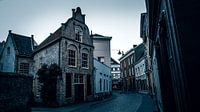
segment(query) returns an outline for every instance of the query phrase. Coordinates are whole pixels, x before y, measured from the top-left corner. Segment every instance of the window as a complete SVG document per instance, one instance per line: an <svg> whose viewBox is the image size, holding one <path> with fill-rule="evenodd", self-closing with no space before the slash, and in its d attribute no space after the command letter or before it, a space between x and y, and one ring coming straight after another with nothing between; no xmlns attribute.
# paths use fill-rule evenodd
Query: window
<svg viewBox="0 0 200 112"><path fill-rule="evenodd" d="M131 70L131 68L129 68L129 76L131 76L132 75Z"/></svg>
<svg viewBox="0 0 200 112"><path fill-rule="evenodd" d="M124 67L126 67L126 63L127 62L123 61L124 63Z"/></svg>
<svg viewBox="0 0 200 112"><path fill-rule="evenodd" d="M100 61L102 63L106 62L105 61L104 57L98 57L98 61Z"/></svg>
<svg viewBox="0 0 200 112"><path fill-rule="evenodd" d="M76 52L73 50L68 50L68 65L72 66L76 66L76 62L75 58Z"/></svg>
<svg viewBox="0 0 200 112"><path fill-rule="evenodd" d="M3 70L3 63L0 63L0 71Z"/></svg>
<svg viewBox="0 0 200 112"><path fill-rule="evenodd" d="M106 90L108 90L108 80L106 80Z"/></svg>
<svg viewBox="0 0 200 112"><path fill-rule="evenodd" d="M75 37L76 40L81 42L82 38L82 36L80 32L79 32L77 33L76 34L76 39Z"/></svg>
<svg viewBox="0 0 200 112"><path fill-rule="evenodd" d="M100 77L100 91L102 91L102 79Z"/></svg>
<svg viewBox="0 0 200 112"><path fill-rule="evenodd" d="M105 89L106 85L106 80L104 78L104 82L103 91L105 91L106 87Z"/></svg>
<svg viewBox="0 0 200 112"><path fill-rule="evenodd" d="M10 53L10 47L7 47L7 55L11 54Z"/></svg>
<svg viewBox="0 0 200 112"><path fill-rule="evenodd" d="M74 81L74 83L83 83L83 75L81 75L75 74Z"/></svg>
<svg viewBox="0 0 200 112"><path fill-rule="evenodd" d="M134 68L132 66L132 73L134 76Z"/></svg>
<svg viewBox="0 0 200 112"><path fill-rule="evenodd" d="M140 71L141 73L139 66L138 68L138 73L140 76Z"/></svg>
<svg viewBox="0 0 200 112"><path fill-rule="evenodd" d="M29 63L20 63L19 73L24 74L29 74Z"/></svg>
<svg viewBox="0 0 200 112"><path fill-rule="evenodd" d="M130 58L128 58L128 65L130 65Z"/></svg>
<svg viewBox="0 0 200 112"><path fill-rule="evenodd" d="M88 54L84 53L82 53L82 67L87 68L88 68Z"/></svg>
<svg viewBox="0 0 200 112"><path fill-rule="evenodd" d="M79 26L75 26L75 40L82 42L80 41L82 41L83 33L82 28Z"/></svg>
<svg viewBox="0 0 200 112"><path fill-rule="evenodd" d="M133 56L131 56L131 64L133 64Z"/></svg>

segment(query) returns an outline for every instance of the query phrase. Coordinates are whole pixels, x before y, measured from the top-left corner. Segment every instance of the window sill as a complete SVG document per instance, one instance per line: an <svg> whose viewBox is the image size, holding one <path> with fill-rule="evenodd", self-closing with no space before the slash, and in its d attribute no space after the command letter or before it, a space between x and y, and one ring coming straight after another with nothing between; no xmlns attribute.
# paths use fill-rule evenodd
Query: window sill
<svg viewBox="0 0 200 112"><path fill-rule="evenodd" d="M68 65L68 67L72 68L76 68L77 66Z"/></svg>
<svg viewBox="0 0 200 112"><path fill-rule="evenodd" d="M90 69L87 67L80 67L83 69Z"/></svg>

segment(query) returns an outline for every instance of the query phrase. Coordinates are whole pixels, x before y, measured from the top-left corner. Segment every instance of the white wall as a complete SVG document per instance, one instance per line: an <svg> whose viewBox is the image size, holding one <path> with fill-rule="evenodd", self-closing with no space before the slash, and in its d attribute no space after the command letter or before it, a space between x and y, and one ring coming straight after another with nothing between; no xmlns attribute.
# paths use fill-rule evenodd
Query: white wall
<svg viewBox="0 0 200 112"><path fill-rule="evenodd" d="M94 49L94 56L97 60L97 57L104 57L105 59L105 64L110 67L111 61L111 55L110 44L110 40L106 39L107 40L100 40L93 38L93 44L95 48Z"/></svg>
<svg viewBox="0 0 200 112"><path fill-rule="evenodd" d="M94 75L94 79L95 77L94 82L94 93L110 92L112 91L112 79L111 74L110 67L106 66L106 65L101 63L96 59L94 59L94 68L95 66ZM101 85L102 89L100 91L100 78L102 81ZM104 79L105 81L105 86L104 83Z"/></svg>
<svg viewBox="0 0 200 112"><path fill-rule="evenodd" d="M145 75L145 59L144 58L138 62L135 66L134 69L135 67L135 72L136 78L137 80L137 78L142 76ZM139 68L139 69L138 70L138 68Z"/></svg>
<svg viewBox="0 0 200 112"><path fill-rule="evenodd" d="M117 65L111 65L111 70L112 78L115 79L119 79L120 77L120 65L119 64ZM113 68L115 68L115 71L113 71Z"/></svg>

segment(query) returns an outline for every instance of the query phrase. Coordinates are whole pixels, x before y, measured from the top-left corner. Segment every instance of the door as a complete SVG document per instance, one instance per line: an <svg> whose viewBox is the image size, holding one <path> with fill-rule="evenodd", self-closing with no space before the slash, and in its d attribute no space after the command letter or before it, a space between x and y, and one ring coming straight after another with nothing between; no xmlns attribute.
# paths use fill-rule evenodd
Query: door
<svg viewBox="0 0 200 112"><path fill-rule="evenodd" d="M75 84L75 102L78 103L84 101L84 84Z"/></svg>

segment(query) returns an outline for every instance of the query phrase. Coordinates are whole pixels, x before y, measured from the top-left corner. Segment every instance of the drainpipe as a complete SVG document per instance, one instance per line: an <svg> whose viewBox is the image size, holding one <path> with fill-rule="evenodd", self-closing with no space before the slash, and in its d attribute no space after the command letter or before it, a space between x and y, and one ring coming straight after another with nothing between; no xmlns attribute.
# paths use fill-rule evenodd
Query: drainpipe
<svg viewBox="0 0 200 112"><path fill-rule="evenodd" d="M59 41L59 49L58 53L59 51L58 56L59 54L58 62L59 68L60 66L60 59L61 47L61 38Z"/></svg>

